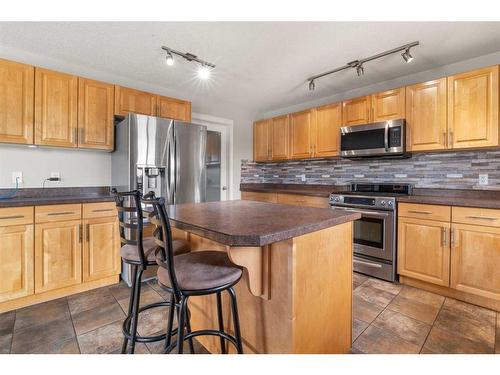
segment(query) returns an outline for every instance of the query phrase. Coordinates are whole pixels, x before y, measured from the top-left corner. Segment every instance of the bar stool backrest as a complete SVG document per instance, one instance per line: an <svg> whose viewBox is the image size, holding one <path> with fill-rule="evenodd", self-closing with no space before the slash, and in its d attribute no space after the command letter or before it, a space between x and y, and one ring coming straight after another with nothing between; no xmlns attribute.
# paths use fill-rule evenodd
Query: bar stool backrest
<svg viewBox="0 0 500 375"><path fill-rule="evenodd" d="M119 192L115 189L112 189L111 193L114 196L118 213L120 238L122 245L131 245L135 246L138 252L138 257L143 267L147 267L147 257L145 254L143 244L143 224L144 218L141 203L141 192L137 190L125 192Z"/></svg>
<svg viewBox="0 0 500 375"><path fill-rule="evenodd" d="M167 270L170 284L175 295L179 296L181 293L175 273L174 262L174 252L173 247L172 232L168 214L165 207L165 202L164 198L156 198L151 195L142 199L142 204L151 205L154 209L150 212L149 221L156 225L157 228L154 232L155 243L159 248L156 259L159 266L164 268Z"/></svg>

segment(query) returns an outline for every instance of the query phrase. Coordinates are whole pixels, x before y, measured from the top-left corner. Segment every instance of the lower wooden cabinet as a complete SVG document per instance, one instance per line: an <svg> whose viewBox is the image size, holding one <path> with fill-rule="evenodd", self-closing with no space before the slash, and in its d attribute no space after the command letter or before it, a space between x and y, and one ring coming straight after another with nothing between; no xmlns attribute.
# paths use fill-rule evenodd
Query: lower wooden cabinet
<svg viewBox="0 0 500 375"><path fill-rule="evenodd" d="M445 286L449 286L449 270L450 254L449 237L450 223L437 221L403 217L399 217L398 230L398 272L399 274L435 284Z"/></svg>
<svg viewBox="0 0 500 375"><path fill-rule="evenodd" d="M83 253L83 281L85 282L99 279L120 273L121 260L119 251L120 247L120 239L118 229L118 220L115 214L114 216L89 219L83 221L84 230Z"/></svg>
<svg viewBox="0 0 500 375"><path fill-rule="evenodd" d="M458 224L453 224L452 230L453 238L451 253L451 279L450 286L455 289L491 299L500 300L500 228L474 225Z"/></svg>
<svg viewBox="0 0 500 375"><path fill-rule="evenodd" d="M34 277L33 273L34 265L33 232L33 224L28 225L17 225L0 227L0 302L2 302L30 295L34 293Z"/></svg>
<svg viewBox="0 0 500 375"><path fill-rule="evenodd" d="M51 222L36 224L35 231L35 292L39 293L57 289L81 283L82 279L81 255L81 248L82 232L80 220L71 220L69 221Z"/></svg>
<svg viewBox="0 0 500 375"><path fill-rule="evenodd" d="M241 197L243 200L247 200L260 201L271 203L276 203L294 205L309 207L324 208L330 208L329 201L328 197L322 197L310 196L298 194L285 193L267 192L242 192Z"/></svg>

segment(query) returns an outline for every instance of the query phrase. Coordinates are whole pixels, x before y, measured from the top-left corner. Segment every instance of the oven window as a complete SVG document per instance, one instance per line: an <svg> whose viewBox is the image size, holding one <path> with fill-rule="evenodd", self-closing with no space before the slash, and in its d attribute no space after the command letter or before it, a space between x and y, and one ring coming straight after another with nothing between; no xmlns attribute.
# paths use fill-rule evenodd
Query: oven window
<svg viewBox="0 0 500 375"><path fill-rule="evenodd" d="M382 219L364 217L355 221L354 222L354 243L358 244L377 248L382 249L384 248L384 220Z"/></svg>

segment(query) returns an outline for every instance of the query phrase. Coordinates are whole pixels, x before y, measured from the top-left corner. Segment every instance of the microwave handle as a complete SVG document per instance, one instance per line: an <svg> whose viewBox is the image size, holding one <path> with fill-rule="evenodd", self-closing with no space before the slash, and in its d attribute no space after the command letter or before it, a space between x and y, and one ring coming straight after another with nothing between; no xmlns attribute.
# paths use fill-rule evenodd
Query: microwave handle
<svg viewBox="0 0 500 375"><path fill-rule="evenodd" d="M386 124L384 134L384 145L385 151L389 151L389 128L388 124Z"/></svg>

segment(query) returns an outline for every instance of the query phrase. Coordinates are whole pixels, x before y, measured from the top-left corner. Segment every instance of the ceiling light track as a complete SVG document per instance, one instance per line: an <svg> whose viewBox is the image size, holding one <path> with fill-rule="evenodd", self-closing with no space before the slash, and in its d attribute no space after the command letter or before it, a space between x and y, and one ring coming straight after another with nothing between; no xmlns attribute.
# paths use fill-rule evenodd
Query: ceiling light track
<svg viewBox="0 0 500 375"><path fill-rule="evenodd" d="M411 48L419 45L419 41L415 41L387 51L382 52L378 54L362 59L356 60L349 62L345 65L338 68L333 69L308 78L306 79L309 83L309 90L313 91L315 88L315 80L326 76L335 73L352 68L355 69L358 76L363 76L365 71L363 64L383 57L403 51L401 55L406 63L410 63L413 59L413 57L410 53Z"/></svg>
<svg viewBox="0 0 500 375"><path fill-rule="evenodd" d="M160 47L165 51L167 52L167 64L169 65L173 65L173 58L172 54L179 56L187 60L188 61L194 61L200 64L204 67L212 68L212 69L216 67L215 64L205 61L199 58L195 55L188 52L184 53L168 47L164 46Z"/></svg>

